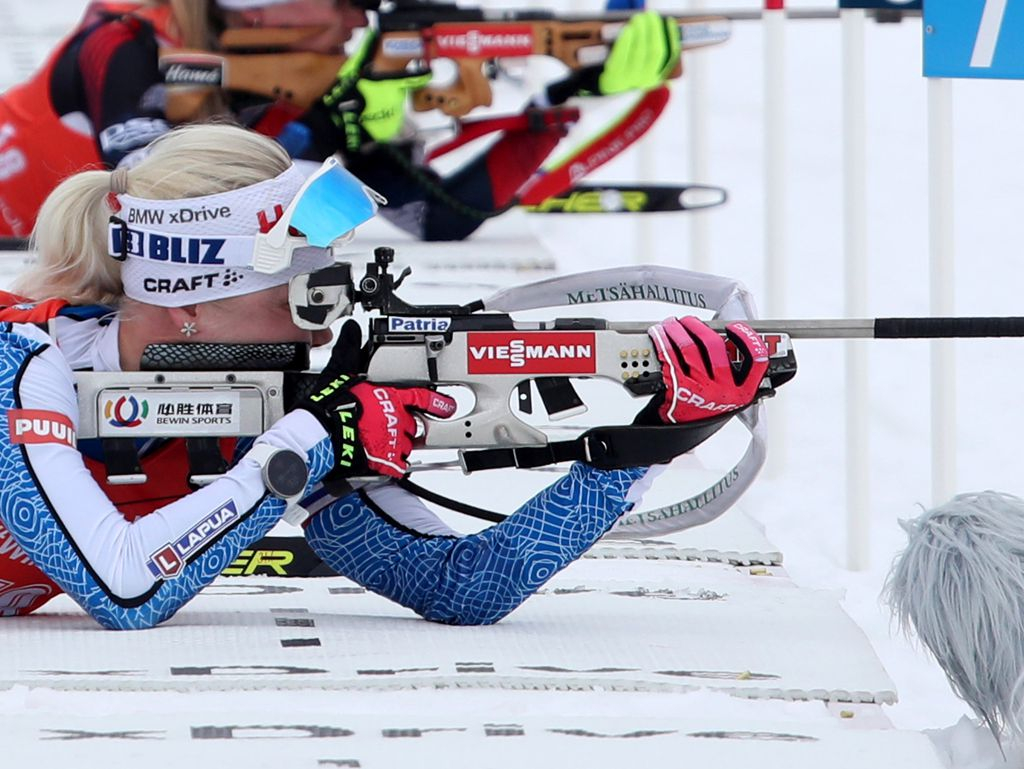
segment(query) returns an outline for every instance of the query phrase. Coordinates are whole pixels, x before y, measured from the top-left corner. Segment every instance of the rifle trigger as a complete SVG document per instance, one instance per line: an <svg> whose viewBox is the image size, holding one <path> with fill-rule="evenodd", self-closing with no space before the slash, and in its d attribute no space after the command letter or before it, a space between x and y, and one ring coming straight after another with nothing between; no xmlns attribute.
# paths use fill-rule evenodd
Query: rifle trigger
<svg viewBox="0 0 1024 769"><path fill-rule="evenodd" d="M531 382L529 379L518 383L516 387L518 408L522 413L529 414L533 414Z"/></svg>
<svg viewBox="0 0 1024 769"><path fill-rule="evenodd" d="M546 410L551 420L558 420L584 413L588 410L586 405L579 396L571 380L567 377L546 377L536 379L537 389Z"/></svg>
<svg viewBox="0 0 1024 769"><path fill-rule="evenodd" d="M444 349L445 345L444 337L440 335L425 335L425 347L427 359L427 363L428 377L431 382L436 382L438 378L437 358L440 352Z"/></svg>

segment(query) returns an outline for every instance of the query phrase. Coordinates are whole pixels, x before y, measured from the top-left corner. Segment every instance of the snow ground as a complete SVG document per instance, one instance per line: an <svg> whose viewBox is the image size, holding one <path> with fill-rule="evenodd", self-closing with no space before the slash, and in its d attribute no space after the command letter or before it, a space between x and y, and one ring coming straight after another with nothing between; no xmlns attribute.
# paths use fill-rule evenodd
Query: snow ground
<svg viewBox="0 0 1024 769"><path fill-rule="evenodd" d="M895 684L900 703L883 708L896 730L946 730L936 737L960 768L1004 765L968 723L952 728L966 712L926 653L895 634L877 597L888 565L904 540L896 521L930 505L928 381L928 345L920 342L867 342L870 360L872 468L869 515L872 521L870 569L856 574L844 568L843 347L838 342L806 341L796 348L801 371L773 405L785 440L772 448L782 458L743 500L744 509L764 523L769 540L785 554L785 571L799 587L845 590L844 608L862 629ZM921 76L921 22L912 20L897 26L867 26L870 316L927 315L928 295L926 82ZM672 104L645 148L610 164L597 178L608 180L705 181L727 187L730 203L708 214L713 271L740 278L760 297L765 283L763 252L762 38L759 24L736 24L731 42L704 52L710 79L711 158L709 179L692 179L686 164L686 80L677 85ZM787 299L784 314L793 318L842 316L840 33L837 21L793 23L787 27ZM981 81L955 83L957 313L965 315L1019 315L1021 219L1017 210L1022 188L1014 158L1024 118L1019 82ZM544 274L470 269L461 263L538 243L560 272L629 260L688 266L689 216L664 215L637 222L602 216L599 221L510 215L485 226L471 243L436 249L438 269L418 265L416 277L489 284ZM1021 371L1015 342L967 341L956 343L957 431L957 491L993 488L1020 494L1015 410L1010 405ZM37 7L19 2L0 3L4 29L17 33L0 59L0 75L6 83L22 75L83 4L69 0L47 0L45 20ZM15 689L0 696L4 713L96 709L102 696ZM438 712L461 714L481 705L479 697L455 698L438 694ZM686 701L696 711L725 709L741 720L744 705L712 698ZM819 758L798 750L786 756L788 766L817 766ZM186 705L212 709L237 707L234 699L209 700L205 696ZM143 710L158 713L176 708L172 701L146 699ZM614 750L590 761L609 766L621 761ZM556 711L569 695L560 693L541 707ZM615 700L627 712L649 706ZM647 757L639 748L627 760ZM1011 750L1010 764L1024 765ZM452 751L476 750L451 743ZM381 228L381 237L402 242Z"/></svg>

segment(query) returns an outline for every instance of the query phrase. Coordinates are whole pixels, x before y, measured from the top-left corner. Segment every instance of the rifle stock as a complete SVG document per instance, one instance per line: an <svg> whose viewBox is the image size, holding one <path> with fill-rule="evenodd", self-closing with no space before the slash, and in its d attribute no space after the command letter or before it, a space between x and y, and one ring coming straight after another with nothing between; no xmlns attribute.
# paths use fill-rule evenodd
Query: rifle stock
<svg viewBox="0 0 1024 769"><path fill-rule="evenodd" d="M383 76L405 73L411 67L444 58L456 61L457 75L450 84L420 88L411 95L414 111L440 110L451 117L462 117L476 108L492 104L487 62L496 58L539 55L557 58L572 70L599 63L607 57L610 47L628 19L620 14L565 20L536 11L513 11L485 16L483 11L440 6L428 11L401 11L380 16L380 38L371 66L371 73ZM226 30L220 40L220 52L185 49L163 49L160 53L160 67L168 87L168 117L177 123L195 117L208 93L219 89L234 90L285 101L304 111L329 89L346 57L288 49L321 31L318 27L242 28ZM682 49L689 50L725 42L731 34L730 21L723 16L689 14L679 19ZM682 75L681 62L671 77Z"/></svg>
<svg viewBox="0 0 1024 769"><path fill-rule="evenodd" d="M491 92L486 64L491 59L537 55L556 58L572 70L603 62L626 21L595 18L590 20L568 21L557 19L510 21L439 22L411 30L382 31L380 44L373 61L373 70L387 74L400 73L416 62L445 58L455 60L458 66L458 76L451 84L443 86L427 86L413 93L412 100L414 111L439 109L449 116L462 117L477 107L491 105ZM731 34L729 21L723 17L695 16L679 22L682 47L687 50L725 42ZM681 61L670 77L679 77L683 71Z"/></svg>

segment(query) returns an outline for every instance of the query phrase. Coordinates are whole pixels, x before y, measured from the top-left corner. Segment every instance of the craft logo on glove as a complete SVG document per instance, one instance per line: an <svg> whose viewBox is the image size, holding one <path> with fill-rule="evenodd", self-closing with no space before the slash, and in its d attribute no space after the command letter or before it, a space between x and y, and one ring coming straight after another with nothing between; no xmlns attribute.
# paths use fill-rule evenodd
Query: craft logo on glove
<svg viewBox="0 0 1024 769"><path fill-rule="evenodd" d="M730 325L732 330L746 338L750 350L754 360L761 361L767 360L769 353L768 347L764 339L747 324L741 322L737 322Z"/></svg>
<svg viewBox="0 0 1024 769"><path fill-rule="evenodd" d="M173 578L181 573L189 556L200 549L240 517L233 500L228 500L173 543L170 543L151 555L147 565L156 578Z"/></svg>
<svg viewBox="0 0 1024 769"><path fill-rule="evenodd" d="M390 397L391 389L384 387L376 387L372 391L380 406L386 421L387 447L386 459L393 463L398 455L398 442L399 434L397 428L399 421L394 404Z"/></svg>
<svg viewBox="0 0 1024 769"><path fill-rule="evenodd" d="M762 341L765 351L764 355L754 356L758 360L764 360L775 357L783 357L788 353L792 346L789 342L789 338L778 334L758 334L754 330L749 331L759 337ZM726 345L731 361L735 363L740 363L744 357L732 342L728 340Z"/></svg>
<svg viewBox="0 0 1024 769"><path fill-rule="evenodd" d="M587 374L596 372L596 340L593 332L470 332L468 336L468 373L473 374L570 373Z"/></svg>
<svg viewBox="0 0 1024 769"><path fill-rule="evenodd" d="M680 386L675 390L675 400L672 405L674 409L680 406L687 405L713 413L732 411L741 408L747 404L737 403L717 403L714 401L709 401L694 393L688 387Z"/></svg>
<svg viewBox="0 0 1024 769"><path fill-rule="evenodd" d="M29 409L10 409L7 413L8 419L9 439L12 444L33 444L56 443L74 448L76 444L76 434L70 418L65 415L53 411Z"/></svg>

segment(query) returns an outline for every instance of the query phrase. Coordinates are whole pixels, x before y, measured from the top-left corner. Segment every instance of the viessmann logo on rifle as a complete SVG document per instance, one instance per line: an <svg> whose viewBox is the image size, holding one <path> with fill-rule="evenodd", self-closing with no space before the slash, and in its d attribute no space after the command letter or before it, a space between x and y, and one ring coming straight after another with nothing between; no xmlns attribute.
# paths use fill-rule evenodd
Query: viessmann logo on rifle
<svg viewBox="0 0 1024 769"><path fill-rule="evenodd" d="M552 374L565 373L588 374L596 372L596 338L593 332L469 332L467 342L468 374Z"/></svg>
<svg viewBox="0 0 1024 769"><path fill-rule="evenodd" d="M525 56L533 53L534 43L532 26L522 24L510 24L504 25L489 23L484 29L470 25L436 25L434 36L436 57L454 57L468 55L481 58Z"/></svg>

